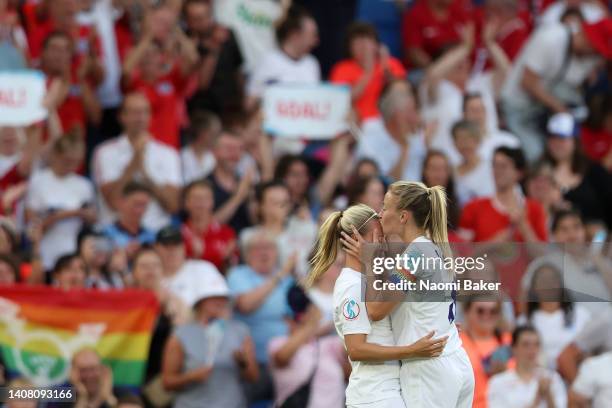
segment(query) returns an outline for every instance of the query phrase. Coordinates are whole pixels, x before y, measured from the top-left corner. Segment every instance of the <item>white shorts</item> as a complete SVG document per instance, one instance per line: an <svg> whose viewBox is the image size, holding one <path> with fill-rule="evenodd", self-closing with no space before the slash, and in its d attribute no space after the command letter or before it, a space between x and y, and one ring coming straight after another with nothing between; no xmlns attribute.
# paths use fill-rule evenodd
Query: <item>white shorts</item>
<svg viewBox="0 0 612 408"><path fill-rule="evenodd" d="M472 367L465 349L461 348L450 355L431 359L413 361L402 363L400 371L400 381L403 397L406 407L413 408L471 408L474 394L474 376Z"/></svg>
<svg viewBox="0 0 612 408"><path fill-rule="evenodd" d="M359 404L347 405L347 408L406 408L404 401L399 394L397 397L369 403Z"/></svg>

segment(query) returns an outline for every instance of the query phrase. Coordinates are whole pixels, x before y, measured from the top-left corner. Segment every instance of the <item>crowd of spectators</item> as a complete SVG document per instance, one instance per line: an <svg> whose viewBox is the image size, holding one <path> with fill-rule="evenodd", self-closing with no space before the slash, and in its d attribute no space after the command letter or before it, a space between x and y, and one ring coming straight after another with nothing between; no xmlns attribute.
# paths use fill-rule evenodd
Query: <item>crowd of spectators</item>
<svg viewBox="0 0 612 408"><path fill-rule="evenodd" d="M43 284L67 290L120 290L131 287L154 292L161 306L152 339L144 385L136 396L113 391L112 375L95 350L85 349L73 356L70 382L79 393L76 407L235 407L279 405L310 383L310 407L342 407L349 364L331 324L331 293L344 260L340 257L321 281L305 293L296 284L308 271L308 255L321 222L331 211L362 202L380 211L387 184L398 179L445 186L449 199L449 224L451 242L554 244L568 248L562 265L551 255L524 267L521 287L531 295L527 304L474 297L463 303L461 335L476 375L475 407L609 407L612 400L612 304L581 299L577 292L610 301L612 270L607 242L612 225L612 5L599 0L0 0L0 70L36 69L45 74L47 119L23 128L0 126L0 285ZM262 102L267 87L277 83L315 85L325 81L349 86L353 110L349 130L322 142L264 133ZM552 300L545 290L557 287L567 269L573 271L575 292ZM0 378L12 387L28 386L27 379Z"/></svg>

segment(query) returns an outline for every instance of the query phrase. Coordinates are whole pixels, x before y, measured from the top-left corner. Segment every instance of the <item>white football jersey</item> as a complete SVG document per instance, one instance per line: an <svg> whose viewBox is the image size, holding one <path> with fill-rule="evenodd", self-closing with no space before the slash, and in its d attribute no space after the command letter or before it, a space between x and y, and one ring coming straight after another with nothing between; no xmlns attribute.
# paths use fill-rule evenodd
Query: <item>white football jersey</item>
<svg viewBox="0 0 612 408"><path fill-rule="evenodd" d="M333 294L334 316L334 325L339 336L344 340L344 335L357 334L367 334L367 342L387 346L395 346L389 316L380 321L369 321L362 290L362 274L350 268L343 268L335 283ZM351 361L352 370L346 392L346 405L368 404L387 399L397 398L400 394L399 372L400 368L399 361L378 362L369 362Z"/></svg>
<svg viewBox="0 0 612 408"><path fill-rule="evenodd" d="M453 282L454 278L449 271L442 268L435 267L433 260L437 258L443 259L442 250L426 237L419 237L410 244L404 252L413 262L414 267L403 273L413 273L417 278L417 285L415 289L407 291L406 299L395 308L391 315L394 339L397 345L410 345L431 331L435 331L434 338L448 336L448 340L442 355L448 355L458 350L462 344L454 322L456 311L455 293L451 290L433 291L420 287L419 281L439 284L441 283L448 284ZM415 264L417 258L421 258L420 265Z"/></svg>

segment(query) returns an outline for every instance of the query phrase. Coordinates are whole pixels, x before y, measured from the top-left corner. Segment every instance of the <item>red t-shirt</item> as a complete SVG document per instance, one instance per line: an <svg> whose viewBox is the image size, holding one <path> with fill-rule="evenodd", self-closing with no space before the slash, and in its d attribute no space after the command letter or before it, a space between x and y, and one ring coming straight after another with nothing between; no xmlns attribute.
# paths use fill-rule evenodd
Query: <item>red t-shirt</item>
<svg viewBox="0 0 612 408"><path fill-rule="evenodd" d="M500 27L496 39L497 44L499 45L511 61L515 59L530 34L530 28L529 23L517 15L517 16ZM482 33L486 18L485 10L481 7L474 11L473 18L476 24L478 49L484 50L484 45L482 39ZM487 59L485 69L494 67L490 57Z"/></svg>
<svg viewBox="0 0 612 408"><path fill-rule="evenodd" d="M608 154L612 145L612 132L607 132L604 130L596 130L583 127L581 130L581 140L582 146L587 156L592 160L599 161Z"/></svg>
<svg viewBox="0 0 612 408"><path fill-rule="evenodd" d="M460 41L460 32L461 28L469 19L469 14L465 0L454 0L445 19L434 16L426 0L417 0L412 8L404 13L402 25L402 34L403 44L405 48L419 48L426 52L432 58L445 46L452 43L456 43Z"/></svg>
<svg viewBox="0 0 612 408"><path fill-rule="evenodd" d="M203 248L202 255L198 258L213 263L219 270L223 270L224 266L225 256L231 245L235 242L236 238L234 230L227 225L214 221L209 226L206 232L200 236L196 236L195 233L188 222L182 225L181 230L186 250L187 258L194 258L194 245L198 245L193 241L199 240Z"/></svg>
<svg viewBox="0 0 612 408"><path fill-rule="evenodd" d="M82 99L82 91L81 86L76 79L76 75L73 68L71 76L72 82L67 96L62 104L58 107L57 112L64 132L68 132L77 127L84 132L86 128L86 124L87 118ZM47 77L47 90L53 81L53 77Z"/></svg>
<svg viewBox="0 0 612 408"><path fill-rule="evenodd" d="M183 100L183 91L186 85L188 78L184 78L177 63L172 70L154 82L145 81L138 72L133 75L128 85L129 90L141 91L147 96L151 105L151 120L149 130L155 139L175 148L179 148L180 144L180 138L179 134L181 121L181 116L180 107Z"/></svg>
<svg viewBox="0 0 612 408"><path fill-rule="evenodd" d="M477 242L484 242L490 240L497 234L510 226L510 220L508 216L499 206L494 203L494 199L489 197L472 200L464 207L461 215L459 225L460 229L469 231L473 234L472 241ZM547 237L546 216L541 204L533 200L526 198L525 202L527 217L532 228L540 241L546 241ZM512 237L512 242L524 242L524 239L518 230L515 230Z"/></svg>
<svg viewBox="0 0 612 408"><path fill-rule="evenodd" d="M382 67L379 62L374 69L374 72L370 81L359 98L354 103L354 107L358 113L361 120L379 116L377 104L379 96L385 84L385 75ZM337 63L332 69L330 76L331 82L353 86L360 80L364 73L364 69L354 60L344 60ZM391 57L389 60L389 69L392 75L399 78L405 77L406 72L399 60Z"/></svg>

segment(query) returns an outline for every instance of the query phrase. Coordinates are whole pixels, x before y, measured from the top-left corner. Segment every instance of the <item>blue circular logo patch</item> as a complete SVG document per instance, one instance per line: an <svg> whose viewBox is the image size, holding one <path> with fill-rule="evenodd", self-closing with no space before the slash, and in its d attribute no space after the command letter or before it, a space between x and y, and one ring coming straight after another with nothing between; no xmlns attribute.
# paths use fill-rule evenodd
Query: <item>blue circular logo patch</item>
<svg viewBox="0 0 612 408"><path fill-rule="evenodd" d="M359 316L360 310L359 304L354 300L352 299L347 299L343 304L342 308L343 314L343 316L348 320L353 320L357 318Z"/></svg>

